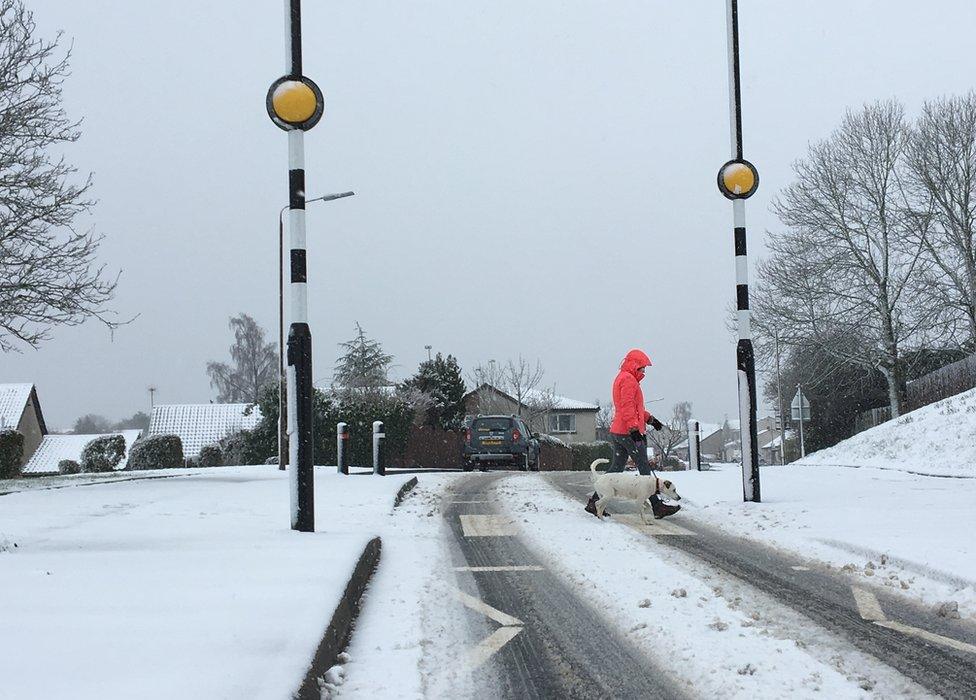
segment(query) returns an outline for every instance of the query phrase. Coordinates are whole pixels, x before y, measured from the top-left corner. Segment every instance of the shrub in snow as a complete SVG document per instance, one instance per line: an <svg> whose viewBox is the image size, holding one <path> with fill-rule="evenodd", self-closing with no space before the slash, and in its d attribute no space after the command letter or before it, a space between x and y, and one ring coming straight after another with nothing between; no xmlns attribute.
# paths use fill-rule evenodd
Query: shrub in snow
<svg viewBox="0 0 976 700"><path fill-rule="evenodd" d="M80 462L81 470L86 473L111 472L121 461L125 454L125 439L120 435L111 435L96 438L90 441L83 449Z"/></svg>
<svg viewBox="0 0 976 700"><path fill-rule="evenodd" d="M570 447L572 454L572 470L590 470L590 465L594 460L602 458L608 459L612 459L612 449L609 443L604 441L599 441L590 443L580 443L571 445Z"/></svg>
<svg viewBox="0 0 976 700"><path fill-rule="evenodd" d="M0 430L0 479L7 478L16 478L20 475L24 438L22 434L15 430Z"/></svg>
<svg viewBox="0 0 976 700"><path fill-rule="evenodd" d="M259 465L264 463L267 456L259 443L255 440L253 431L244 430L221 439L219 444L222 454L222 465Z"/></svg>
<svg viewBox="0 0 976 700"><path fill-rule="evenodd" d="M200 464L199 457L194 457L190 456L185 458L184 462L184 466L190 468L196 468L201 466Z"/></svg>
<svg viewBox="0 0 976 700"><path fill-rule="evenodd" d="M130 451L128 463L128 469L135 470L179 468L184 466L184 458L182 442L178 435L162 434L144 437L134 443Z"/></svg>
<svg viewBox="0 0 976 700"><path fill-rule="evenodd" d="M58 462L58 470L59 474L66 475L77 474L82 471L81 465L76 460L65 459Z"/></svg>
<svg viewBox="0 0 976 700"><path fill-rule="evenodd" d="M219 445L215 444L203 446L200 450L197 460L197 466L202 467L214 467L223 465L223 454Z"/></svg>

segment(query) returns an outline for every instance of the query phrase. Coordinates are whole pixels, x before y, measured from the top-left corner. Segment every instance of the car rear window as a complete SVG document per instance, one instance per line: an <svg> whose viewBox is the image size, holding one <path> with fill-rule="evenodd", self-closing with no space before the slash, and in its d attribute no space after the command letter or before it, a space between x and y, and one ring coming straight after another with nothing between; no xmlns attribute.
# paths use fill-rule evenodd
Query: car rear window
<svg viewBox="0 0 976 700"><path fill-rule="evenodd" d="M483 418L474 420L473 427L474 431L479 432L503 432L509 430L512 424L511 418Z"/></svg>

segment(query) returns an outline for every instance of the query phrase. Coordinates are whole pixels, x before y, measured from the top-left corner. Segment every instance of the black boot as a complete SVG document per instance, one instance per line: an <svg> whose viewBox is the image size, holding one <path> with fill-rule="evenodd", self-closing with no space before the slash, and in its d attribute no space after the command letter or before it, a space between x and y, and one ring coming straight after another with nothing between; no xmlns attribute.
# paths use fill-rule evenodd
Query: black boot
<svg viewBox="0 0 976 700"><path fill-rule="evenodd" d="M597 516L596 506L596 502L599 498L599 493L594 492L589 499L588 503L585 507L585 511L594 515ZM610 513L604 510L604 516L610 517Z"/></svg>
<svg viewBox="0 0 976 700"><path fill-rule="evenodd" d="M680 506L666 504L656 495L650 497L654 518L659 519L675 514L680 510Z"/></svg>

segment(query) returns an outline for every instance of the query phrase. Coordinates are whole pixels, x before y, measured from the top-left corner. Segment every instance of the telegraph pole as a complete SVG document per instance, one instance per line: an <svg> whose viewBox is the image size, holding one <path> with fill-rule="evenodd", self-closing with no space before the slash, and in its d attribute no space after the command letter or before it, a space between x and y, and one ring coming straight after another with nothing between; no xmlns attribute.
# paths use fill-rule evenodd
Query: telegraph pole
<svg viewBox="0 0 976 700"><path fill-rule="evenodd" d="M727 0L728 55L731 145L731 159L722 166L718 174L718 187L725 197L732 200L736 278L736 302L738 331L737 364L743 487L744 501L761 502L757 425L757 411L755 361L751 335L748 284L748 268L745 215L745 200L754 194L759 184L758 171L743 155L738 22L738 0Z"/></svg>
<svg viewBox="0 0 976 700"><path fill-rule="evenodd" d="M308 320L305 209L304 132L314 127L324 113L324 100L319 87L302 73L301 19L301 0L285 0L286 22L286 74L271 84L266 97L266 107L271 120L288 134L288 164L290 253L289 257L290 277L291 320L287 344L287 381L289 454L291 497L291 526L294 531L314 532L314 490L312 412L312 343Z"/></svg>

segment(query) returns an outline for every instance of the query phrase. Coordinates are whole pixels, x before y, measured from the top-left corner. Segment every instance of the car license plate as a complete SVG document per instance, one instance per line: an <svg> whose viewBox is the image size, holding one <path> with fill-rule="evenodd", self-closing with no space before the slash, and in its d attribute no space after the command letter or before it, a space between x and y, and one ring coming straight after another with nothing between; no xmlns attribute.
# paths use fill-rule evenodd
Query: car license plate
<svg viewBox="0 0 976 700"><path fill-rule="evenodd" d="M485 446L496 446L501 445L501 440L482 440L481 444Z"/></svg>

